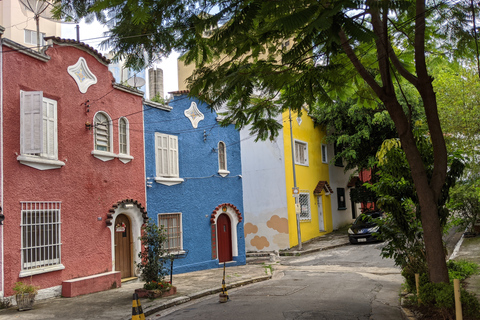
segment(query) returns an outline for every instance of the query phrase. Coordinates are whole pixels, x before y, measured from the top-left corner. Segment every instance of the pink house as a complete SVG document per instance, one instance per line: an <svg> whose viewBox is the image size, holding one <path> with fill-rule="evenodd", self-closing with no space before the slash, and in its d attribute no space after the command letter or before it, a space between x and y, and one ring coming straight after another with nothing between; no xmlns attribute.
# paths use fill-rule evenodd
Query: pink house
<svg viewBox="0 0 480 320"><path fill-rule="evenodd" d="M0 229L3 251L0 257L1 278L0 296L12 296L14 284L18 281L31 282L41 288L38 298L61 295L68 297L99 291L121 286L121 280L135 276L135 260L141 247L138 239L141 227L147 216L145 209L145 181L142 92L115 83L107 67L109 61L94 49L82 43L53 37L46 39L49 45L41 54L7 39L2 39L1 74L1 181L0 185L2 214L6 217Z"/></svg>

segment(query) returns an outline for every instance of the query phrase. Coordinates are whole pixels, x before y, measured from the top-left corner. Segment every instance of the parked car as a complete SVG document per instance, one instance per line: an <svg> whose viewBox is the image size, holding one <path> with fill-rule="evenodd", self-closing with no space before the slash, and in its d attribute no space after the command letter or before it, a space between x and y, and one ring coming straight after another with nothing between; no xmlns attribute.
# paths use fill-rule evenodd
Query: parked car
<svg viewBox="0 0 480 320"><path fill-rule="evenodd" d="M352 225L348 230L350 244L366 242L374 242L379 241L376 236L380 231L379 227L374 219L383 218L385 214L381 211L365 212L358 216Z"/></svg>

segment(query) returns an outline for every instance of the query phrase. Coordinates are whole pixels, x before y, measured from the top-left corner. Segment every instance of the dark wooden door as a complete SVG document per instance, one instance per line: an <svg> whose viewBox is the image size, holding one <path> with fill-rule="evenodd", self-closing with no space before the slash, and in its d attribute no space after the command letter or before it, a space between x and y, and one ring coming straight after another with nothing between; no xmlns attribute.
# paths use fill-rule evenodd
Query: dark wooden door
<svg viewBox="0 0 480 320"><path fill-rule="evenodd" d="M116 271L121 271L121 278L125 278L132 277L132 263L131 238L132 240L130 222L127 216L123 214L117 216L115 223L115 267ZM125 232L117 232L118 226L122 226L123 223L125 226Z"/></svg>
<svg viewBox="0 0 480 320"><path fill-rule="evenodd" d="M218 252L219 262L232 261L232 243L231 228L231 224L230 219L227 214L221 214L217 220L217 225L218 247Z"/></svg>

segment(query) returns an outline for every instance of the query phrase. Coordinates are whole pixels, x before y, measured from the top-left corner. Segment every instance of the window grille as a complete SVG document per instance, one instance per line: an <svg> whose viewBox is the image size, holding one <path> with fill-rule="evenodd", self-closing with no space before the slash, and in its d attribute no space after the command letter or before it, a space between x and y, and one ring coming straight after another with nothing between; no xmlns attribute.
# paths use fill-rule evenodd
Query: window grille
<svg viewBox="0 0 480 320"><path fill-rule="evenodd" d="M182 236L181 217L181 213L170 213L168 214L159 214L158 217L159 225L164 227L167 234L168 239L166 245L166 249L171 252L175 252L183 250L182 243Z"/></svg>
<svg viewBox="0 0 480 320"><path fill-rule="evenodd" d="M61 263L61 219L61 202L21 202L21 222L22 242L21 246L22 256L22 270L29 270L62 264Z"/></svg>
<svg viewBox="0 0 480 320"><path fill-rule="evenodd" d="M310 205L310 198L309 191L300 191L299 196L299 202L301 211L300 212L300 219L303 220L311 220Z"/></svg>

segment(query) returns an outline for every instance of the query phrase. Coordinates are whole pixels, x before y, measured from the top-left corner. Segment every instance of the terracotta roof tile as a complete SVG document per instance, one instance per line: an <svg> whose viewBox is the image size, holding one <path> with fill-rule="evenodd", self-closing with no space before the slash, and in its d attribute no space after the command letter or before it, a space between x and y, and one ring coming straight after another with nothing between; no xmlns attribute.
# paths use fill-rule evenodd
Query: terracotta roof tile
<svg viewBox="0 0 480 320"><path fill-rule="evenodd" d="M87 51L88 52L94 55L100 60L104 62L105 64L109 64L110 60L105 57L98 51L92 47L82 42L70 39L65 39L58 37L52 36L51 36L43 38L47 41L50 40L59 45L71 45L77 47L81 47Z"/></svg>
<svg viewBox="0 0 480 320"><path fill-rule="evenodd" d="M320 194L324 189L325 191L325 193L333 193L333 189L330 186L327 181L319 181L313 193L316 194Z"/></svg>

